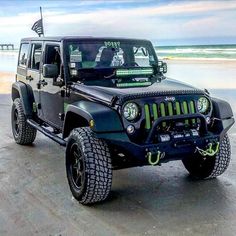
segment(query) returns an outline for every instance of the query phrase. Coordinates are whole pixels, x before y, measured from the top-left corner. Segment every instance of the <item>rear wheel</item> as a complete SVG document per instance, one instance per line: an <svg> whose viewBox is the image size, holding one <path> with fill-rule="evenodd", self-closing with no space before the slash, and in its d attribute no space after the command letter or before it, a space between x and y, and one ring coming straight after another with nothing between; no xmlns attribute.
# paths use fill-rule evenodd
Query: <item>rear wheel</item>
<svg viewBox="0 0 236 236"><path fill-rule="evenodd" d="M69 137L66 149L66 165L67 177L68 181L72 194L80 203L84 204L88 204L102 201L106 199L109 195L112 183L112 170L110 154L107 144L102 140L98 139L94 134L89 128L77 128L72 131Z"/></svg>
<svg viewBox="0 0 236 236"><path fill-rule="evenodd" d="M223 138L220 144L219 152L214 156L208 156L204 157L197 153L190 157L183 159L183 163L185 167L189 172L191 175L197 178L201 179L205 179L214 178L224 173L225 171L228 167L230 162L231 152L230 142L227 133Z"/></svg>
<svg viewBox="0 0 236 236"><path fill-rule="evenodd" d="M17 143L23 145L32 144L34 141L36 137L37 130L31 126L27 123L23 108L21 99L20 98L16 98L13 103L12 107L11 118L12 130L13 136L16 142Z"/></svg>

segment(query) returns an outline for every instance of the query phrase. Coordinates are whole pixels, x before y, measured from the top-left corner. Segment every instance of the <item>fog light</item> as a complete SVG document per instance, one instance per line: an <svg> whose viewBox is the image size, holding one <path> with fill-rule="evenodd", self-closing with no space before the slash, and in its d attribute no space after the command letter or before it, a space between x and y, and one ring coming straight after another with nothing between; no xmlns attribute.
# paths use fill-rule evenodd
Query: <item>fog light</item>
<svg viewBox="0 0 236 236"><path fill-rule="evenodd" d="M129 125L127 128L127 133L132 134L134 133L135 129L133 125Z"/></svg>
<svg viewBox="0 0 236 236"><path fill-rule="evenodd" d="M210 117L206 117L206 123L209 124L211 123L211 121Z"/></svg>
<svg viewBox="0 0 236 236"><path fill-rule="evenodd" d="M70 72L72 76L77 76L78 74L77 70L73 69L71 69Z"/></svg>
<svg viewBox="0 0 236 236"><path fill-rule="evenodd" d="M161 142L166 142L170 141L170 135L166 134L162 134L161 136L160 134L160 138Z"/></svg>

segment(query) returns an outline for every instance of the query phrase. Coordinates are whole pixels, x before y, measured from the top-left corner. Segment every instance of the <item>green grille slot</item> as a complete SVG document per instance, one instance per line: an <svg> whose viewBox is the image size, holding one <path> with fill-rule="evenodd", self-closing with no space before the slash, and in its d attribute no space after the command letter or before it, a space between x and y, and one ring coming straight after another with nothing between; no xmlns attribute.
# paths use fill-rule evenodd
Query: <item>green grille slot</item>
<svg viewBox="0 0 236 236"><path fill-rule="evenodd" d="M184 114L188 114L188 106L186 101L184 101L183 104L183 108ZM189 124L189 121L187 120L185 120L185 124Z"/></svg>
<svg viewBox="0 0 236 236"><path fill-rule="evenodd" d="M152 107L153 109L154 120L156 120L158 117L157 105L154 103Z"/></svg>
<svg viewBox="0 0 236 236"><path fill-rule="evenodd" d="M176 102L176 114L179 115L181 114L180 103L178 102Z"/></svg>
<svg viewBox="0 0 236 236"><path fill-rule="evenodd" d="M145 126L146 129L150 129L151 128L151 124L150 115L149 105L145 104L144 106L145 114L146 121Z"/></svg>
<svg viewBox="0 0 236 236"><path fill-rule="evenodd" d="M161 103L160 106L161 116L164 117L166 116L165 108L165 104L163 103ZM162 124L164 128L166 126L166 122L164 122Z"/></svg>
<svg viewBox="0 0 236 236"><path fill-rule="evenodd" d="M168 102L168 110L169 116L173 116L173 106L171 102Z"/></svg>
<svg viewBox="0 0 236 236"><path fill-rule="evenodd" d="M165 111L165 107L164 103L162 103L160 104L161 116L164 117L166 116Z"/></svg>
<svg viewBox="0 0 236 236"><path fill-rule="evenodd" d="M193 113L194 115L195 111L194 101L190 101L190 111L192 115ZM192 120L193 125L196 121L195 119L192 119Z"/></svg>

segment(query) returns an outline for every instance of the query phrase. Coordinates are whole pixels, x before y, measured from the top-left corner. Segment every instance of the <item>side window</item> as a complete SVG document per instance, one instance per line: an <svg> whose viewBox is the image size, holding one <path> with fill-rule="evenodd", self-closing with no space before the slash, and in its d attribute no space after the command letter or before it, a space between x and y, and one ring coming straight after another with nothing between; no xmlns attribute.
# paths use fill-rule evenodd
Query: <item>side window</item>
<svg viewBox="0 0 236 236"><path fill-rule="evenodd" d="M21 43L19 58L18 65L24 67L26 67L28 55L29 44L25 43L23 43L22 45Z"/></svg>
<svg viewBox="0 0 236 236"><path fill-rule="evenodd" d="M40 66L41 57L42 53L42 45L40 44L33 44L32 47L31 53L30 68L35 70L39 70Z"/></svg>

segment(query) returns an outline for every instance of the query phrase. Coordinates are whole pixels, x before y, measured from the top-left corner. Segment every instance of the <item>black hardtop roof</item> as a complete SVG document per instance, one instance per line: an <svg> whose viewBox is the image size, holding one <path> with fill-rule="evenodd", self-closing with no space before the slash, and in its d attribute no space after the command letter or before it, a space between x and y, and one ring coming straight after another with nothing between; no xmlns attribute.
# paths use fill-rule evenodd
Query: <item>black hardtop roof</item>
<svg viewBox="0 0 236 236"><path fill-rule="evenodd" d="M143 39L128 38L110 37L101 37L83 36L57 36L55 37L33 37L25 38L21 39L21 42L38 41L53 41L60 42L66 40L70 41L77 40L110 40L131 41L136 41L142 42L140 41L150 42L149 40Z"/></svg>

